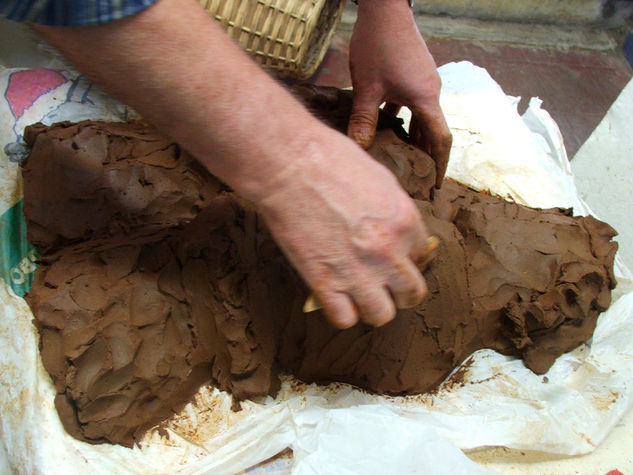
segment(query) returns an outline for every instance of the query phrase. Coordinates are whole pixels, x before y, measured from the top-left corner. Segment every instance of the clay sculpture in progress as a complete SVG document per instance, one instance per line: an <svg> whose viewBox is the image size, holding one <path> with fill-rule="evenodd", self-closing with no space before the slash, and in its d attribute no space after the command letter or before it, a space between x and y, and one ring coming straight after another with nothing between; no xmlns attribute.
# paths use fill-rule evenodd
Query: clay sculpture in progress
<svg viewBox="0 0 633 475"><path fill-rule="evenodd" d="M378 329L361 324L339 331L328 324L320 311L304 314L301 306L310 292L275 244L256 210L206 171L184 151L145 124L88 122L30 126L24 136L32 150L23 168L26 216L30 241L40 248L41 261L27 299L39 330L42 360L57 389L56 407L69 434L92 443L112 442L129 446L149 428L166 419L207 381L231 393L236 401L277 393L280 372L288 372L307 382L345 382L382 394L416 394L435 389L457 365L478 349L488 348L519 357L536 373L545 373L558 356L591 339L598 315L609 306L613 287L614 229L591 217L572 217L570 210L532 210L448 180L436 191L433 160L409 144L398 119L382 113L376 140L369 153L393 172L416 203L430 232L441 240L435 257L424 272L430 293L416 308L400 310L393 321ZM321 119L344 130L351 108L351 92L300 85L293 91Z"/></svg>

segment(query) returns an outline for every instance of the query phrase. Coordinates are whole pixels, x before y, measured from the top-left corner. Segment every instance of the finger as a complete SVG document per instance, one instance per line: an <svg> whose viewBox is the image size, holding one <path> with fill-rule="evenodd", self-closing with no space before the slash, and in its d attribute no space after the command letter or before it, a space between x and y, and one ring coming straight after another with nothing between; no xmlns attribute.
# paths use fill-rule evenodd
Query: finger
<svg viewBox="0 0 633 475"><path fill-rule="evenodd" d="M409 137L412 143L425 152L430 156L429 149L422 134L422 127L419 123L419 116L412 115L410 123L409 132Z"/></svg>
<svg viewBox="0 0 633 475"><path fill-rule="evenodd" d="M378 121L379 107L382 102L382 97L374 93L360 89L354 91L353 103L348 128L348 136L365 149L369 148L373 142Z"/></svg>
<svg viewBox="0 0 633 475"><path fill-rule="evenodd" d="M395 317L396 312L396 308L393 300L387 289L382 287L376 287L369 289L359 289L351 295L358 309L360 320L367 324L378 327L387 323Z"/></svg>
<svg viewBox="0 0 633 475"><path fill-rule="evenodd" d="M452 144L452 135L441 110L438 103L436 106L423 108L415 106L412 110L412 123L410 136L414 144L429 154L435 162L436 166L436 187L440 187L446 172Z"/></svg>
<svg viewBox="0 0 633 475"><path fill-rule="evenodd" d="M430 247L438 247L433 243L438 239L430 235L428 231L421 216L415 225L415 233L409 247L406 252L412 261L415 262L426 257L430 250Z"/></svg>
<svg viewBox="0 0 633 475"><path fill-rule="evenodd" d="M400 111L401 107L401 105L391 102L387 102L383 108L384 111L395 116L397 116Z"/></svg>
<svg viewBox="0 0 633 475"><path fill-rule="evenodd" d="M424 272L430 263L436 255L440 242L438 238L434 236L430 236L426 241L426 248L419 252L417 256L413 260L419 272Z"/></svg>
<svg viewBox="0 0 633 475"><path fill-rule="evenodd" d="M323 310L328 321L335 327L341 329L349 328L355 325L359 319L358 311L348 294L338 292L323 292L318 294L317 298Z"/></svg>
<svg viewBox="0 0 633 475"><path fill-rule="evenodd" d="M406 259L397 266L397 271L388 282L388 288L392 296L396 306L399 308L409 308L418 305L426 295L428 291L426 283L420 272L416 266L410 259Z"/></svg>

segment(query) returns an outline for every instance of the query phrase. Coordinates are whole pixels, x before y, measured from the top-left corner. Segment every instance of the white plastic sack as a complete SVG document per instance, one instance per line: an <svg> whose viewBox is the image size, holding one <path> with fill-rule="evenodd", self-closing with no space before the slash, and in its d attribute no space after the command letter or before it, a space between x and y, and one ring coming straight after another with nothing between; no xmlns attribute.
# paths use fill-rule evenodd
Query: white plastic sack
<svg viewBox="0 0 633 475"><path fill-rule="evenodd" d="M447 384L436 394L397 398L374 396L339 383L324 387L285 380L278 398L244 403L242 412L232 413L230 396L212 388L202 388L191 403L166 424L165 432L150 431L135 450L109 445L90 445L71 438L64 432L53 405L54 389L38 355L37 335L28 306L12 289L11 282L0 282L0 439L13 469L22 473L234 473L261 462L288 447L293 448L295 473L323 473L331 468L355 474L368 468L361 459L356 466L349 461L372 455L376 474L385 466L393 473L475 473L476 469L455 447L464 449L493 445L563 454L587 453L595 448L633 403L633 286L622 267L617 268L619 299L601 316L593 341L561 357L544 377L531 373L522 362L487 350L476 353L463 368L463 384ZM485 189L532 206L580 206L555 124L534 102L530 110L544 130L538 142L498 85L483 70L466 62L441 67L443 84L442 104L455 139L449 174L477 188ZM126 110L68 72L59 72L66 81L55 87L64 89L65 95L56 96L54 87L33 100L23 102L22 114L0 127L0 151L9 143L18 143L23 126L47 116L52 119L68 96L77 112L62 117L72 119L103 117L125 119ZM5 154L0 156L0 178L3 182L3 211L15 205L21 194L16 165ZM85 95L70 94L70 86L83 83ZM8 71L0 74L0 84L6 88ZM0 100L0 109L13 106Z"/></svg>

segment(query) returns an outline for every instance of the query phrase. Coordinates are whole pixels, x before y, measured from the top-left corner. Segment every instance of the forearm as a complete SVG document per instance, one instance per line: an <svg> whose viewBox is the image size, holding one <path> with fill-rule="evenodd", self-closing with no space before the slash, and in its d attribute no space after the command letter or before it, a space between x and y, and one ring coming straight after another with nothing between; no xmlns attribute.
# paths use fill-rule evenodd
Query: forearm
<svg viewBox="0 0 633 475"><path fill-rule="evenodd" d="M240 50L194 0L159 0L157 4L127 19L100 26L55 28L37 27L44 37L57 47L86 74L119 99L133 107L162 131L185 147L213 173L228 183L243 196L255 202L275 239L322 303L331 321L341 327L351 326L360 318L373 325L384 324L395 316L395 305L410 306L420 301L426 290L424 282L414 263L426 252L426 231L411 199L398 185L394 176L347 138L322 124Z"/></svg>
<svg viewBox="0 0 633 475"><path fill-rule="evenodd" d="M131 106L163 132L186 148L214 173L249 198L256 200L285 175L291 173L293 158L307 148L313 133L321 127L299 103L239 49L216 23L192 0L160 0L157 4L134 16L104 25L84 27L36 27L43 37L55 46L84 73L121 101Z"/></svg>

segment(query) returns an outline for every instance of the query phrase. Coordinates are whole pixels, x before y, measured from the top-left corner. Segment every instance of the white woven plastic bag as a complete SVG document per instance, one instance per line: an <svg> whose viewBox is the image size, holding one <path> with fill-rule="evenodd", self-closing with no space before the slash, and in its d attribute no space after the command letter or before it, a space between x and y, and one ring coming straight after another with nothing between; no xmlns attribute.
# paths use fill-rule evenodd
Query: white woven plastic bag
<svg viewBox="0 0 633 475"><path fill-rule="evenodd" d="M628 271L618 264L616 272L619 282L612 307L601 316L592 342L562 356L543 379L525 368L522 362L485 349L472 356L463 386L420 397L392 398L369 395L341 383L327 387L296 385L285 379L278 399L244 403L242 412L232 413L230 396L207 386L201 389L194 400L166 425L166 432L150 431L135 450L111 445L91 445L73 439L64 432L53 405L55 391L39 357L37 332L31 322L32 316L21 295L28 287L35 254L24 242L24 221L19 207L22 193L18 163L24 152L20 138L25 125L39 121L95 119L125 120L130 111L94 88L86 79L67 71L45 70L15 71L0 71L0 85L5 95L0 100L0 219L3 250L0 280L0 438L9 465L20 473L72 474L163 473L234 473L263 461L287 447L294 448L296 473L317 473L338 459L338 467L353 473L355 468L341 464L373 452L372 473L410 471L412 465L427 473L476 472L473 464L454 449L493 445L571 455L590 452L633 404L633 289ZM442 104L455 139L449 174L469 184L532 206L573 206L581 212L587 212L576 195L557 127L535 101L530 108L541 131L537 139L487 72L468 63L452 63L440 69L444 85ZM409 446L402 446L402 434L409 434ZM399 452L401 457L379 456Z"/></svg>

